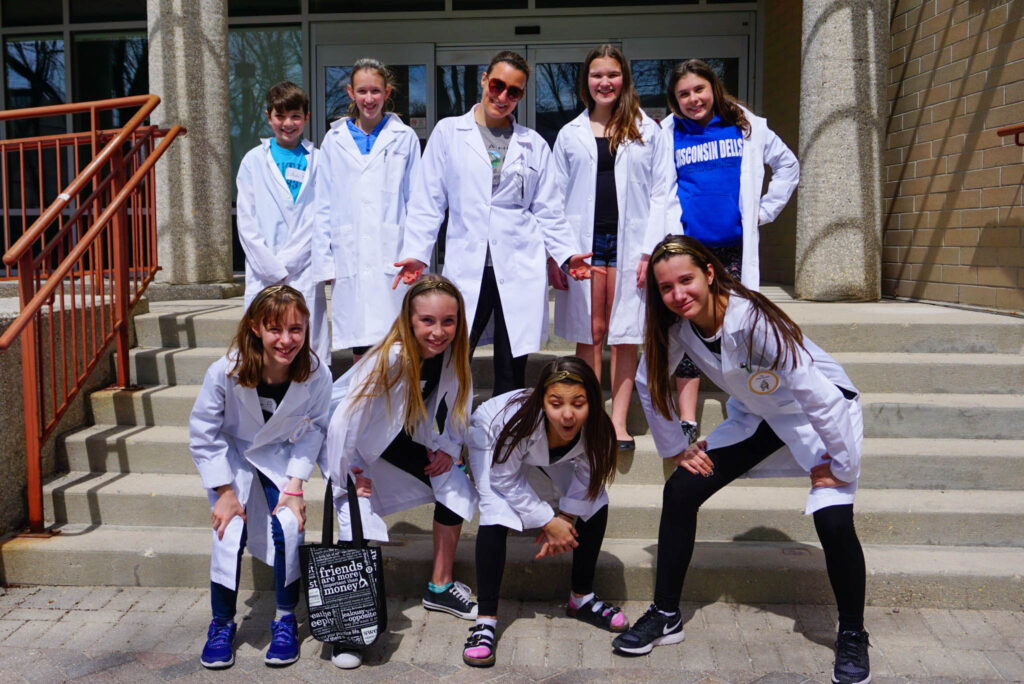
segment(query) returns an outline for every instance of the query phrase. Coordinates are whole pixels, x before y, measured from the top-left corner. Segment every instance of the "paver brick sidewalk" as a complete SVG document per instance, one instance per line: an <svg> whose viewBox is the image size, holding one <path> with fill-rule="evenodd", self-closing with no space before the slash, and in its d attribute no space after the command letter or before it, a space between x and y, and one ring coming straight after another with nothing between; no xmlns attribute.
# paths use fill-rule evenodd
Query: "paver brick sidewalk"
<svg viewBox="0 0 1024 684"><path fill-rule="evenodd" d="M276 671L262 664L274 608L271 592L240 592L235 667L219 672L204 671L198 661L210 616L207 590L97 587L13 587L0 597L0 681L5 682L321 681L337 677L346 681L457 682L752 682L790 684L830 681L836 614L831 606L714 604L684 606L686 639L681 645L656 648L648 657L624 658L611 654L610 635L565 617L563 605L504 601L500 616L498 666L483 671L462 665L460 651L470 623L423 610L416 599L389 600L389 633L368 652L362 669L342 672L331 665L328 651L301 626L302 656L296 664ZM1017 611L983 611L868 607L866 624L872 636L871 660L875 682L982 682L1024 681L1024 613ZM623 606L631 619L638 616L646 606L634 601Z"/></svg>

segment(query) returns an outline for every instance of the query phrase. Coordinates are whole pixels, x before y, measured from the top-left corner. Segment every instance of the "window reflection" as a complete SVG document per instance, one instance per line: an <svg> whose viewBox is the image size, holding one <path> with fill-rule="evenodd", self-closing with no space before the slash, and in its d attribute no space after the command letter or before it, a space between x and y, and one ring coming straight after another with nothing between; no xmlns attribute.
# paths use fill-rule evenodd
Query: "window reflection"
<svg viewBox="0 0 1024 684"><path fill-rule="evenodd" d="M481 100L480 82L483 74L486 70L486 63L477 65L443 65L437 67L436 91L437 115L438 120L446 117L461 115Z"/></svg>
<svg viewBox="0 0 1024 684"><path fill-rule="evenodd" d="M584 103L580 101L577 91L577 82L581 65L578 61L564 63L539 63L536 68L536 97L535 114L537 130L548 143L553 146L559 130L578 115L584 108Z"/></svg>
<svg viewBox="0 0 1024 684"><path fill-rule="evenodd" d="M90 69L77 68L73 70L72 92L74 101L86 101L145 94L149 92L148 79L148 42L145 32L125 32L123 33L75 34L73 41L73 53L76 65L90 65ZM99 112L100 126L107 128L120 127L136 112L137 108ZM90 126L87 114L75 117L74 125L76 130L87 130Z"/></svg>
<svg viewBox="0 0 1024 684"><path fill-rule="evenodd" d="M10 109L51 105L65 102L65 65L64 42L59 38L47 36L22 37L5 40L5 108ZM24 121L12 121L7 124L8 137L46 135L65 132L64 116Z"/></svg>

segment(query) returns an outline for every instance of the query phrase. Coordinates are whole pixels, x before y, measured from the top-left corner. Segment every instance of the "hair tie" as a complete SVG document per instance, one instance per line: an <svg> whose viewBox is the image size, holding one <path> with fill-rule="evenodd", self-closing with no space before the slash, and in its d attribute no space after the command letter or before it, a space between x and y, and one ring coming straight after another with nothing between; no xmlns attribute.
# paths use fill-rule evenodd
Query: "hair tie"
<svg viewBox="0 0 1024 684"><path fill-rule="evenodd" d="M564 382L568 381L583 385L584 381L581 376L568 370L561 370L551 374L544 382L544 387L547 387L557 382Z"/></svg>

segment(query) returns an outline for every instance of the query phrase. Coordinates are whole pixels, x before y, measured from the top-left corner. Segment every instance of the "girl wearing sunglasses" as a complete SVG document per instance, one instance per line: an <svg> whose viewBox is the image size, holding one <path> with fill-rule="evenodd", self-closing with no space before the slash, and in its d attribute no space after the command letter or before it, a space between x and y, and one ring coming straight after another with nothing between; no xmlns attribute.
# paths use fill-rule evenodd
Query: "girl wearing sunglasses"
<svg viewBox="0 0 1024 684"><path fill-rule="evenodd" d="M670 150L657 124L640 109L638 96L633 86L628 62L619 48L607 44L591 49L580 70L578 88L587 109L560 130L554 149L556 180L564 199L565 213L577 251L593 251L592 264L606 267L607 274L596 273L589 284L565 281L560 289L556 283L555 333L577 343L576 355L586 360L600 379L604 338L611 344L612 421L620 450L631 450L636 446L625 425L637 362L637 345L643 341L643 301L641 293L649 251L665 234L665 203L675 181Z"/></svg>
<svg viewBox="0 0 1024 684"><path fill-rule="evenodd" d="M552 153L539 134L516 123L512 115L525 90L530 70L525 60L515 52L503 51L493 57L481 79L481 101L464 115L440 120L428 141L408 205L403 248L394 287L401 280L409 285L426 268L447 208L448 212L444 272L464 295L467 309L471 314L470 349L484 342L483 334L493 317L494 395L524 387L527 355L540 349L546 326L547 289L546 266L548 256L567 267L575 279L588 279L591 270L570 240L553 174L548 171Z"/></svg>

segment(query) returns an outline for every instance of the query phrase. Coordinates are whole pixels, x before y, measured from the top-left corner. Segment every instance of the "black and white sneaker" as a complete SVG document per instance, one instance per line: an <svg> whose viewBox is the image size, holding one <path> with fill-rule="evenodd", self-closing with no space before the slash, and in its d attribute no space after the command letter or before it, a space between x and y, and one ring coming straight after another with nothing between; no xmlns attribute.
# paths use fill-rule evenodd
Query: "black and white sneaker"
<svg viewBox="0 0 1024 684"><path fill-rule="evenodd" d="M470 588L461 582L456 581L443 592L434 592L428 588L424 595L422 603L425 609L445 612L465 620L476 620L478 612L477 603L472 601Z"/></svg>
<svg viewBox="0 0 1024 684"><path fill-rule="evenodd" d="M832 681L836 684L866 684L872 681L870 670L868 650L869 644L869 634L865 631L840 630L837 635L836 646L836 656Z"/></svg>
<svg viewBox="0 0 1024 684"><path fill-rule="evenodd" d="M673 615L667 616L660 611L652 604L644 615L639 618L629 630L614 639L612 645L616 652L629 655L640 655L648 653L656 646L674 644L684 641L684 634L681 615L678 611Z"/></svg>

